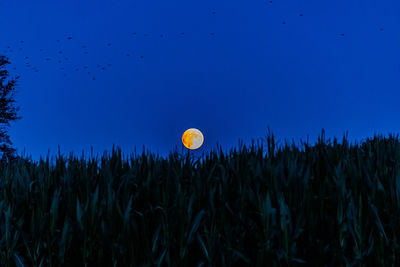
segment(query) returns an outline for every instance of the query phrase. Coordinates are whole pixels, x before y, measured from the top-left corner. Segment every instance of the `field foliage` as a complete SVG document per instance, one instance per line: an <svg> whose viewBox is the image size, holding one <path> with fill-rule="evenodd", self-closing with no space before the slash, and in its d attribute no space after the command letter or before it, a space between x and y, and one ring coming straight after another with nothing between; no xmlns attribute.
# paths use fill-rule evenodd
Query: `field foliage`
<svg viewBox="0 0 400 267"><path fill-rule="evenodd" d="M0 164L0 266L7 266L217 266L399 266L400 204L400 144L398 136L376 136L359 144L349 144L344 136L340 145L336 139L326 141L323 132L313 146L306 143L301 147L287 144L277 147L273 134L269 134L263 144L240 145L226 154L220 150L208 153L201 159L194 160L189 154L171 153L166 159L145 152L125 159L118 148L100 158L81 159L59 155L53 165L48 158L36 162L20 157L15 161Z"/></svg>

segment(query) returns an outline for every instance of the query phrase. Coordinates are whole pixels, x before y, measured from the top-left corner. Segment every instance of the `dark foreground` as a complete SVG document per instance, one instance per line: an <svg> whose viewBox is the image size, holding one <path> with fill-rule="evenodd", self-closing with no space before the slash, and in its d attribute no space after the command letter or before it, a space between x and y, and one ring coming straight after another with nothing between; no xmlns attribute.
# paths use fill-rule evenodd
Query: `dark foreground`
<svg viewBox="0 0 400 267"><path fill-rule="evenodd" d="M0 266L7 266L259 266L400 266L400 141L392 135L388 138L376 137L359 145L351 145L343 138L342 144L326 142L323 135L313 147L305 144L302 149L290 144L276 148L273 135L269 135L265 146L240 147L225 155L220 151L208 154L200 163L173 152L166 160L150 154L144 154L124 160L119 149L113 150L111 156L102 156L100 168L95 158L87 161L71 157L66 159L59 155L54 166L47 159L36 164L21 158L15 162L0 164Z"/></svg>

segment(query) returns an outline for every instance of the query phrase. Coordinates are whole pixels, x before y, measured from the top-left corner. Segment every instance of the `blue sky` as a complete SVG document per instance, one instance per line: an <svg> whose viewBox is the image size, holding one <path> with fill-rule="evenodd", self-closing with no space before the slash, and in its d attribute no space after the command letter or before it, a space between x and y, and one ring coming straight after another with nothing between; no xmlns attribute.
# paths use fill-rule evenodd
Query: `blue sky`
<svg viewBox="0 0 400 267"><path fill-rule="evenodd" d="M160 1L117 1L93 0L43 1L14 0L0 3L0 23L2 30L0 41L0 54L8 56L12 64L8 66L11 74L20 76L16 97L22 119L11 124L9 134L19 154L24 150L36 160L42 155L57 154L59 144L61 153L67 155L71 152L78 156L90 153L90 148L101 155L105 150L110 151L114 143L128 154L143 147L164 157L177 146L181 150L181 136L186 129L194 127L203 131L205 142L199 152L206 152L216 147L217 142L226 149L237 145L239 138L248 144L252 139L266 138L268 125L278 139L298 142L307 138L314 143L324 127L327 138L337 137L341 139L346 131L350 140L360 141L377 133L386 135L399 130L400 48L400 1L321 1L315 0L231 1Z"/></svg>

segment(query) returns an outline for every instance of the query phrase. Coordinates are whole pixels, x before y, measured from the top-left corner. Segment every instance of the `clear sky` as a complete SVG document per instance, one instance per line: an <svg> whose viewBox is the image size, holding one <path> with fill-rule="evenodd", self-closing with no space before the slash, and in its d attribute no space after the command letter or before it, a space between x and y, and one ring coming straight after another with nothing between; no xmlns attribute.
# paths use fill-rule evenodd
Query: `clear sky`
<svg viewBox="0 0 400 267"><path fill-rule="evenodd" d="M106 0L12 0L0 2L0 54L7 55L12 63L9 67L11 74L20 76L16 98L22 119L11 123L9 134L20 155L23 151L37 160L40 155L57 154L59 144L63 155L89 153L91 148L100 155L115 144L128 154L145 148L164 157L177 146L181 150L181 136L186 129L194 127L202 131L205 138L203 147L199 151L208 151L216 147L217 142L227 149L238 144L239 138L248 144L252 139L266 138L268 125L278 139L298 142L307 139L313 144L324 127L327 139L336 136L341 139L346 131L350 140L360 140L376 134L399 133L400 123L400 0L339 0L331 1L309 0L275 0L271 1L217 0L192 1L182 0Z"/></svg>

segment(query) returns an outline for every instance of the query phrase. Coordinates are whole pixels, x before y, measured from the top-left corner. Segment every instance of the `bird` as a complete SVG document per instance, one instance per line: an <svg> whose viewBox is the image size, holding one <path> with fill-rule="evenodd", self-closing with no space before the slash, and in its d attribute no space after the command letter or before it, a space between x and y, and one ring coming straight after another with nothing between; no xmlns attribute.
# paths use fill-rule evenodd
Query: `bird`
<svg viewBox="0 0 400 267"><path fill-rule="evenodd" d="M286 24L285 20L284 22L283 20L282 24Z"/></svg>
<svg viewBox="0 0 400 267"><path fill-rule="evenodd" d="M70 36L67 37L68 40L72 40L72 37Z"/></svg>
<svg viewBox="0 0 400 267"><path fill-rule="evenodd" d="M92 80L96 80L95 76L94 78L93 76Z"/></svg>
<svg viewBox="0 0 400 267"><path fill-rule="evenodd" d="M82 45L82 48L86 48L86 46L84 45Z"/></svg>
<svg viewBox="0 0 400 267"><path fill-rule="evenodd" d="M128 54L127 52L126 56L130 56L129 52Z"/></svg>
<svg viewBox="0 0 400 267"><path fill-rule="evenodd" d="M83 52L86 54L88 54L88 51Z"/></svg>
<svg viewBox="0 0 400 267"><path fill-rule="evenodd" d="M216 14L216 11L212 11L212 14Z"/></svg>
<svg viewBox="0 0 400 267"><path fill-rule="evenodd" d="M110 46L113 44L109 43L106 45Z"/></svg>
<svg viewBox="0 0 400 267"><path fill-rule="evenodd" d="M384 29L382 28L380 28L380 31L384 31Z"/></svg>
<svg viewBox="0 0 400 267"><path fill-rule="evenodd" d="M140 56L141 59L145 58L143 57L145 56Z"/></svg>
<svg viewBox="0 0 400 267"><path fill-rule="evenodd" d="M344 33L342 33L338 35L343 36L344 36Z"/></svg>
<svg viewBox="0 0 400 267"><path fill-rule="evenodd" d="M211 32L210 35L214 35L214 32Z"/></svg>
<svg viewBox="0 0 400 267"><path fill-rule="evenodd" d="M60 40L56 40L56 42L60 42Z"/></svg>
<svg viewBox="0 0 400 267"><path fill-rule="evenodd" d="M104 66L103 68L102 66L101 70L105 70Z"/></svg>
<svg viewBox="0 0 400 267"><path fill-rule="evenodd" d="M59 54L63 54L62 53L61 49L60 51L58 51Z"/></svg>
<svg viewBox="0 0 400 267"><path fill-rule="evenodd" d="M133 31L133 35L136 35L138 33L134 32Z"/></svg>
<svg viewBox="0 0 400 267"><path fill-rule="evenodd" d="M181 32L181 35L184 35L184 32Z"/></svg>
<svg viewBox="0 0 400 267"><path fill-rule="evenodd" d="M163 34L160 34L160 37L163 38Z"/></svg>
<svg viewBox="0 0 400 267"><path fill-rule="evenodd" d="M49 61L51 60L51 58L47 58L44 60Z"/></svg>
<svg viewBox="0 0 400 267"><path fill-rule="evenodd" d="M303 16L302 12L301 14L300 12L299 16Z"/></svg>

